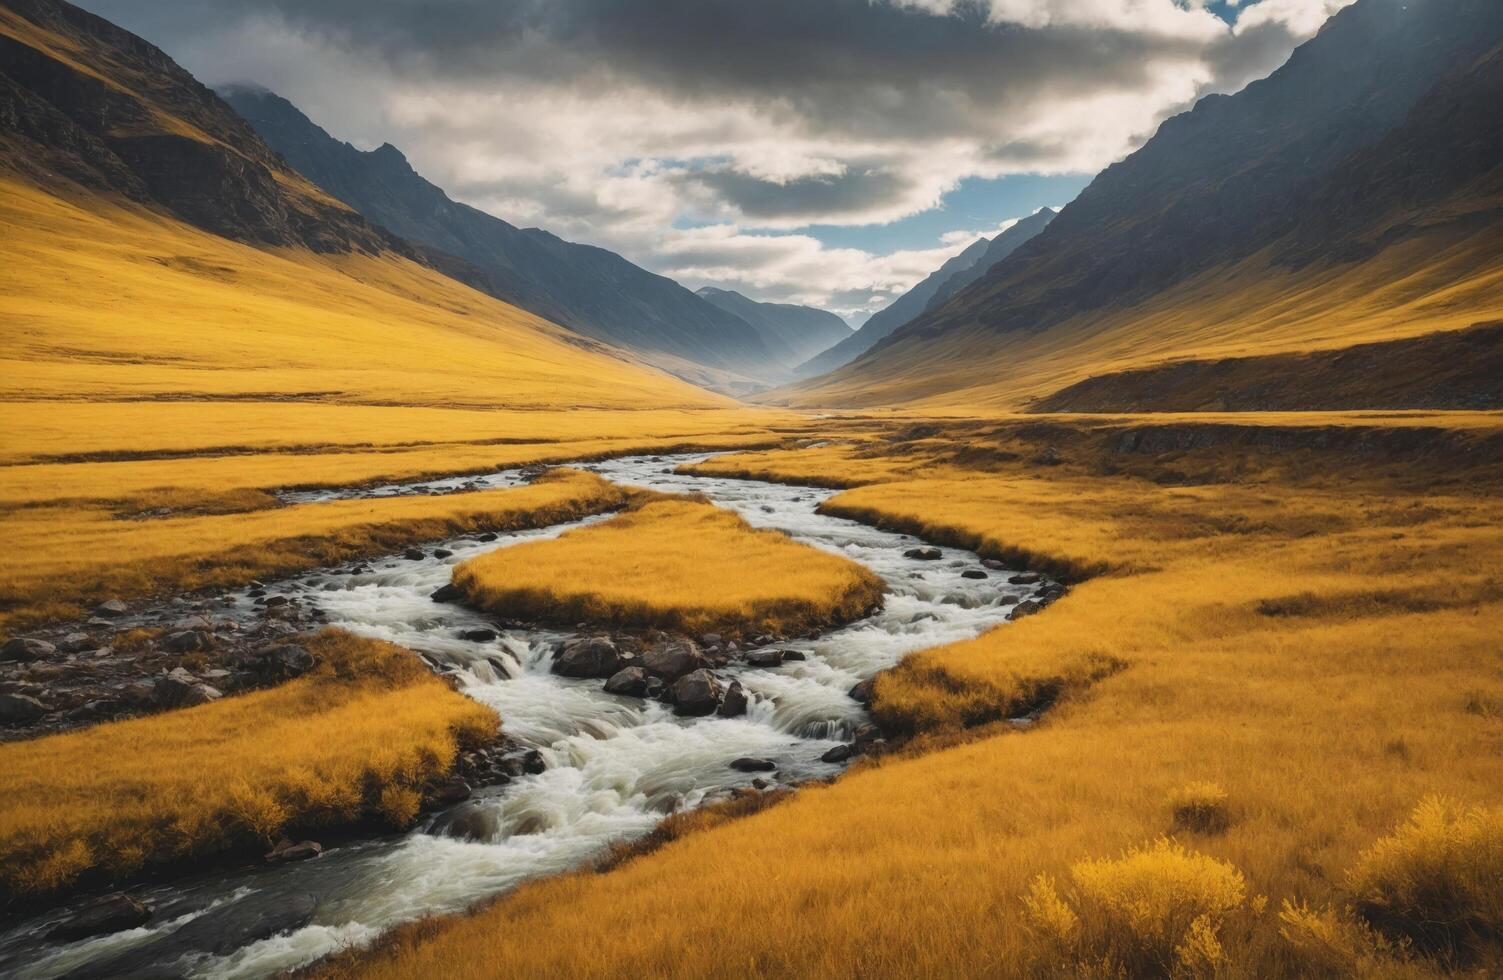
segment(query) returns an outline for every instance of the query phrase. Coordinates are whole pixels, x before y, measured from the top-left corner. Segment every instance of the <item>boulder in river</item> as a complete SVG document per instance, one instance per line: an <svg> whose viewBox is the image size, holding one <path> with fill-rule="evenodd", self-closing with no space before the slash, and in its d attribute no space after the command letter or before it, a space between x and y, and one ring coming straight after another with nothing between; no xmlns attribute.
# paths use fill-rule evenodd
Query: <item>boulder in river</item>
<svg viewBox="0 0 1503 980"><path fill-rule="evenodd" d="M408 560L417 561L423 560L426 556L422 550L414 547L404 550L403 557Z"/></svg>
<svg viewBox="0 0 1503 980"><path fill-rule="evenodd" d="M727 688L719 706L718 713L721 717L739 717L745 715L748 708L749 702L744 690L739 681L732 681Z"/></svg>
<svg viewBox="0 0 1503 980"><path fill-rule="evenodd" d="M40 639L23 637L15 637L6 641L0 648L0 660L24 662L34 661L51 655L56 652L56 647L51 643Z"/></svg>
<svg viewBox="0 0 1503 980"><path fill-rule="evenodd" d="M607 693L624 696L643 697L648 694L650 676L645 669L639 666L629 666L618 671L607 680L604 689Z"/></svg>
<svg viewBox="0 0 1503 980"><path fill-rule="evenodd" d="M99 604L93 611L95 616L107 618L118 618L129 614L129 606L120 599L110 599Z"/></svg>
<svg viewBox="0 0 1503 980"><path fill-rule="evenodd" d="M0 693L0 724L12 725L29 723L38 720L50 711L44 703L33 697L22 694Z"/></svg>
<svg viewBox="0 0 1503 980"><path fill-rule="evenodd" d="M961 577L967 579L981 580L989 578L989 574L985 571L978 569L967 569L961 572Z"/></svg>
<svg viewBox="0 0 1503 980"><path fill-rule="evenodd" d="M983 558L981 564L986 568L992 570L1004 570L1005 566L1003 562L999 560L991 558Z"/></svg>
<svg viewBox="0 0 1503 980"><path fill-rule="evenodd" d="M1009 613L1007 619L1011 621L1036 613L1043 608L1043 604L1035 600L1030 599L1018 603Z"/></svg>
<svg viewBox="0 0 1503 980"><path fill-rule="evenodd" d="M619 650L614 642L606 637L591 637L567 642L556 656L552 668L553 672L562 676L581 678L610 678L625 665Z"/></svg>
<svg viewBox="0 0 1503 980"><path fill-rule="evenodd" d="M198 678L181 668L177 668L157 680L154 689L154 696L158 705L165 708L182 708L204 704L222 697L222 692L207 684L199 682Z"/></svg>
<svg viewBox="0 0 1503 980"><path fill-rule="evenodd" d="M729 765L731 769L740 772L771 772L777 769L776 763L771 760L748 757L734 759Z"/></svg>
<svg viewBox="0 0 1503 980"><path fill-rule="evenodd" d="M863 705L870 704L873 694L875 679L868 679L860 682L853 686L848 693L852 699Z"/></svg>
<svg viewBox="0 0 1503 980"><path fill-rule="evenodd" d="M93 936L117 932L142 925L151 918L151 911L138 899L126 892L114 892L92 898L69 908L62 919L45 935L46 941L58 943L72 942Z"/></svg>
<svg viewBox="0 0 1503 980"><path fill-rule="evenodd" d="M749 652L745 658L748 665L761 668L773 668L782 665L784 658L784 652L776 649L770 650L765 649Z"/></svg>
<svg viewBox="0 0 1503 980"><path fill-rule="evenodd" d="M495 629L485 628L478 628L462 631L461 638L467 641L481 643L495 641L499 635Z"/></svg>
<svg viewBox="0 0 1503 980"><path fill-rule="evenodd" d="M939 548L929 547L917 547L905 550L902 556L911 560L928 561L936 561L941 559L942 553Z"/></svg>
<svg viewBox="0 0 1503 980"><path fill-rule="evenodd" d="M430 594L430 599L436 603L452 603L463 599L463 594L459 588L452 583L447 583Z"/></svg>
<svg viewBox="0 0 1503 980"><path fill-rule="evenodd" d="M1031 585L1036 584L1041 581L1043 577L1041 574L1033 572L1024 572L1010 576L1007 581L1012 585Z"/></svg>
<svg viewBox="0 0 1503 980"><path fill-rule="evenodd" d="M853 750L850 745L841 744L833 747L822 754L820 761L835 764L846 762L854 755Z"/></svg>
<svg viewBox="0 0 1503 980"><path fill-rule="evenodd" d="M706 668L709 663L694 643L685 639L673 639L654 645L642 656L642 664L650 673L668 680L675 680L692 672Z"/></svg>
<svg viewBox="0 0 1503 980"><path fill-rule="evenodd" d="M716 711L720 703L721 687L719 681L708 669L699 668L677 679L669 690L676 714L688 716L701 716L708 715Z"/></svg>
<svg viewBox="0 0 1503 980"><path fill-rule="evenodd" d="M267 861L273 863L295 862L318 857L322 852L322 846L316 841L303 841L295 843L288 839L281 839L265 857Z"/></svg>

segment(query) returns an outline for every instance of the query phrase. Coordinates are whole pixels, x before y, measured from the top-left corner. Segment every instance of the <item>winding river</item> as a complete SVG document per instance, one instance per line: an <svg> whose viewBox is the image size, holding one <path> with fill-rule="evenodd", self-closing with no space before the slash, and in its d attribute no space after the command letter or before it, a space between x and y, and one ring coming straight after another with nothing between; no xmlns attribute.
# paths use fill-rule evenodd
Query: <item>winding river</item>
<svg viewBox="0 0 1503 980"><path fill-rule="evenodd" d="M699 492L758 527L776 528L805 543L853 558L884 578L888 596L881 612L814 639L778 642L777 649L802 651L807 658L763 670L736 661L717 673L740 682L752 701L743 718L681 718L656 702L605 694L600 681L563 678L550 672L554 647L572 634L553 630L509 630L484 643L457 638L461 631L494 625L485 616L461 606L435 604L428 596L450 578L452 566L486 550L549 537L608 516L506 535L486 544L469 537L441 543L453 555L413 562L395 557L323 570L267 587L323 609L329 624L417 649L439 670L456 676L465 694L496 708L510 737L541 752L546 770L478 790L473 798L403 834L337 846L313 861L197 876L136 892L156 913L148 926L57 947L40 940L57 913L13 925L0 938L0 975L34 978L100 975L137 975L259 979L305 963L423 915L456 912L532 878L576 868L612 844L646 834L664 814L725 796L760 777L785 786L835 775L843 766L819 761L829 749L850 739L867 714L848 694L853 685L891 667L910 651L969 638L1005 621L1014 605L1049 583L1010 587L1005 570L977 580L960 574L981 567L975 554L946 548L938 561L904 557L918 540L816 512L834 490L677 474L675 468L707 456L628 457L584 466L617 483L669 492ZM308 894L318 901L311 923L294 931L217 953L185 952L172 934L216 909L233 916L231 906L251 896L272 903ZM387 496L513 485L523 478L516 470L493 474L360 490L291 494L289 502L309 503L349 496ZM728 766L740 756L773 760L777 773L742 773ZM250 616L254 607L242 592L228 614Z"/></svg>

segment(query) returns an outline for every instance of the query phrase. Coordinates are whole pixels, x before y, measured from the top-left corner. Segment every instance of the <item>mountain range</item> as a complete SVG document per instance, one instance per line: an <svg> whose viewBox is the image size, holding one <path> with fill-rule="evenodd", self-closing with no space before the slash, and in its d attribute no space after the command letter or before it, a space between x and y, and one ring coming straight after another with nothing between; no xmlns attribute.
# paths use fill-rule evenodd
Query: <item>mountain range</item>
<svg viewBox="0 0 1503 980"><path fill-rule="evenodd" d="M852 335L851 329L841 318L830 312L808 306L755 301L735 291L706 286L696 292L701 298L753 325L766 343L779 370L790 371L812 355L835 345Z"/></svg>
<svg viewBox="0 0 1503 980"><path fill-rule="evenodd" d="M1057 213L1048 207L1037 212L1020 220L991 239L979 238L886 307L871 316L856 333L798 366L793 373L800 378L811 378L834 370L855 359L896 330L957 292L1044 229Z"/></svg>
<svg viewBox="0 0 1503 980"><path fill-rule="evenodd" d="M900 327L844 369L774 395L791 404L856 406L908 402L1018 408L1091 376L1147 368L1173 360L1270 355L1398 339L1495 320L1503 310L1498 258L1503 252L1503 154L1500 61L1503 56L1503 5L1489 0L1360 0L1336 15L1276 72L1233 95L1212 95L1164 123L1140 149L1104 170L1045 230L946 300Z"/></svg>

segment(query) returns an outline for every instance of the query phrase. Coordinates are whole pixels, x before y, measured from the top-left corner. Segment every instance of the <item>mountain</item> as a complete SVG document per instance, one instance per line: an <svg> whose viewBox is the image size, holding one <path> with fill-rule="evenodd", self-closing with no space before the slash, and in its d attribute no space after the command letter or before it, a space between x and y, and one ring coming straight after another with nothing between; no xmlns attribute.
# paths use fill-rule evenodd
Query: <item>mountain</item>
<svg viewBox="0 0 1503 980"><path fill-rule="evenodd" d="M758 332L779 366L790 370L811 356L852 335L851 329L841 318L827 311L807 306L754 301L735 291L704 287L696 292L699 297L751 324Z"/></svg>
<svg viewBox="0 0 1503 980"><path fill-rule="evenodd" d="M398 149L388 144L366 152L330 136L287 100L261 88L231 85L219 93L291 166L333 196L378 224L406 238L462 258L484 274L480 287L494 296L583 334L633 351L672 372L724 387L736 387L739 378L717 376L716 371L756 375L775 359L758 331L741 319L700 298L671 279L648 272L606 249L571 243L538 228L523 229L455 200L416 172ZM713 372L695 371L694 365L711 368Z"/></svg>
<svg viewBox="0 0 1503 980"><path fill-rule="evenodd" d="M918 401L1017 408L1087 378L1181 360L1298 353L1406 338L1498 319L1503 311L1499 123L1499 58L1503 56L1503 5L1489 0L1359 0L1336 15L1271 75L1232 95L1211 95L1167 122L1137 151L1103 171L1043 232L954 296L902 328L845 369L784 394L795 404L867 405Z"/></svg>
<svg viewBox="0 0 1503 980"><path fill-rule="evenodd" d="M990 239L980 238L888 306L874 315L855 333L801 365L794 371L797 378L811 378L831 371L855 359L903 325L933 308L971 282L1045 228L1057 213L1050 208L1043 208Z"/></svg>
<svg viewBox="0 0 1503 980"><path fill-rule="evenodd" d="M1 398L55 404L59 427L100 409L128 419L110 430L127 429L168 403L184 428L163 438L192 441L215 428L191 412L238 413L291 445L332 443L363 425L458 432L470 414L456 409L485 407L492 436L508 415L495 409L525 409L526 431L567 430L582 408L618 409L631 418L651 415L642 408L706 409L728 402L630 359L628 355L483 294L445 274L464 263L400 239L313 185L264 143L233 110L157 48L96 16L56 0L10 0L0 8L0 290ZM420 406L420 421L404 422L409 406Z"/></svg>
<svg viewBox="0 0 1503 980"><path fill-rule="evenodd" d="M924 306L925 313L942 305L966 287L979 279L995 265L1045 229L1058 213L1052 209L1045 207L1017 222L991 239L977 260L968 267L960 269L941 283Z"/></svg>

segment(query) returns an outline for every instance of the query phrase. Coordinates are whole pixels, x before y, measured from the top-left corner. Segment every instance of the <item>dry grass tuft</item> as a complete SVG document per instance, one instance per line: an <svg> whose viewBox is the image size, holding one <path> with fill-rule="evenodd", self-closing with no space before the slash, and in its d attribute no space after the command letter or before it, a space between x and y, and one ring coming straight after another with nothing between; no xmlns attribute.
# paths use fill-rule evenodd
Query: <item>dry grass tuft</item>
<svg viewBox="0 0 1503 980"><path fill-rule="evenodd" d="M272 841L282 833L373 819L394 827L407 827L417 813L423 784L447 774L460 748L495 736L495 712L449 689L404 648L327 629L309 643L319 663L312 673L280 687L150 717L103 724L86 730L0 745L0 895L11 897L57 891L87 876L114 880L144 867Z"/></svg>
<svg viewBox="0 0 1503 980"><path fill-rule="evenodd" d="M1421 802L1407 821L1363 853L1348 877L1360 914L1377 929L1413 941L1418 948L1465 961L1477 954L1482 946L1503 936L1503 807L1464 806L1452 800L1432 796Z"/></svg>
<svg viewBox="0 0 1503 980"><path fill-rule="evenodd" d="M654 499L607 522L567 532L558 538L496 550L467 561L455 570L454 581L475 604L501 616L570 623L583 620L620 626L662 628L694 633L706 631L795 633L857 619L880 603L883 589L880 579L854 561L793 541L779 532L754 529L734 513L687 498Z"/></svg>
<svg viewBox="0 0 1503 980"><path fill-rule="evenodd" d="M1175 789L1170 795L1169 800L1175 828L1198 833L1212 834L1224 832L1230 824L1230 815L1228 807L1228 793L1217 783L1206 781L1193 781Z"/></svg>

